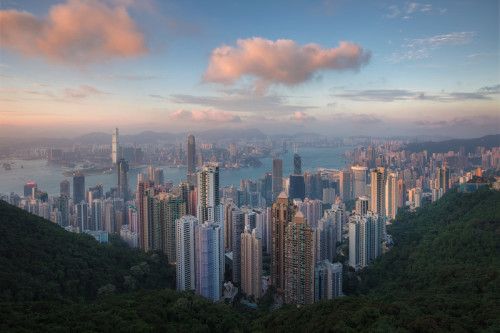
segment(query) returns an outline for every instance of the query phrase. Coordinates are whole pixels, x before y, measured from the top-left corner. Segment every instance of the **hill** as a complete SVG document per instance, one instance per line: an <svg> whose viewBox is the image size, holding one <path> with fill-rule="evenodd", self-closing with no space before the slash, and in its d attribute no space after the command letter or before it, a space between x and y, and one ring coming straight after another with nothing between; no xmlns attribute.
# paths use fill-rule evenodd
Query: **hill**
<svg viewBox="0 0 500 333"><path fill-rule="evenodd" d="M474 193L464 194L451 191L439 201L413 212L402 213L389 229L395 243L393 249L376 260L365 270L346 274L345 289L350 291L350 296L298 308L290 306L269 313L261 309L232 308L223 304L216 304L188 293L181 293L167 289L159 290L144 289L132 293L124 292L99 298L91 297L65 305L63 300L46 301L42 299L26 301L3 298L0 307L0 330L61 330L92 331L107 330L205 332L253 332L257 331L278 332L300 331L383 332L399 331L404 332L451 331L456 332L498 331L500 327L500 204L500 192L485 188ZM4 237L1 241L2 268L13 260L27 261L26 255L40 257L35 246L27 252L19 248L17 257L4 258ZM0 222L5 234L12 232L12 224L5 225L4 206L0 206ZM14 225L18 228L29 215L15 209L11 218L22 215ZM2 291L11 288L12 279L7 280L2 274ZM33 235L21 246L30 248L38 236ZM18 270L26 270L25 265L16 265ZM71 238L73 242L85 237ZM36 219L36 223L42 224L42 220ZM25 271L21 274L32 274Z"/></svg>
<svg viewBox="0 0 500 333"><path fill-rule="evenodd" d="M500 146L500 133L495 135L488 135L480 138L468 139L455 139L436 142L426 142L410 143L406 149L412 152L419 152L427 150L429 154L436 153L446 153L450 151L459 151L460 147L464 147L466 155L468 152L475 153L476 147L481 146L489 149Z"/></svg>

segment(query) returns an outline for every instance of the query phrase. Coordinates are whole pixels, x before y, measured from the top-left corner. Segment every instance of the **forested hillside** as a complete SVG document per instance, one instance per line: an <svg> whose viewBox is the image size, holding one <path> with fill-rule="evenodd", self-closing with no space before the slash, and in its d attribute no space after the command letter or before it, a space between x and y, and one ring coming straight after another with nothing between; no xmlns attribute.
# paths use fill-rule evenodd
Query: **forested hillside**
<svg viewBox="0 0 500 333"><path fill-rule="evenodd" d="M231 332L251 332L258 331L281 332L297 331L388 332L392 331L409 332L448 331L459 332L500 331L500 193L486 188L471 194L462 194L452 191L439 201L419 210L402 214L388 229L396 243L391 251L377 259L369 268L357 273L351 272L348 282L353 286L353 295L300 308L290 306L268 313L264 310L236 309L223 304L214 304L205 299L163 288L172 288L172 274L159 254L142 254L131 250L98 244L89 237L67 233L58 227L15 208L8 207L2 202L0 208L0 221L3 231L0 243L1 276L0 330L45 330L108 331L112 330L204 332L208 331ZM139 291L127 292L126 276L135 278ZM114 295L106 295L106 288L100 289L109 283L116 287ZM141 277L138 267L148 265L150 271ZM145 290L156 288L163 290Z"/></svg>

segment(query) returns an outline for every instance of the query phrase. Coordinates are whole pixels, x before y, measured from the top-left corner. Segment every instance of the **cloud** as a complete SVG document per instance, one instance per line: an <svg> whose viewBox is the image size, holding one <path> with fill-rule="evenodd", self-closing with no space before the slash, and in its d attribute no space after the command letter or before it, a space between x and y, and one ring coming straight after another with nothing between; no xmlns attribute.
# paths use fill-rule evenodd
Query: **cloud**
<svg viewBox="0 0 500 333"><path fill-rule="evenodd" d="M27 12L21 12L14 10L0 11L0 43L2 47L26 56L42 57L53 63L71 64L80 66L95 62L105 61L113 59L133 57L139 56L149 52L144 40L143 34L138 31L135 21L130 17L125 7L119 6L112 8L98 0L68 0L67 3L56 5L51 8L48 16L44 18L39 18Z"/></svg>
<svg viewBox="0 0 500 333"><path fill-rule="evenodd" d="M310 121L315 120L315 118L304 113L299 111L296 111L290 118L290 120L297 121Z"/></svg>
<svg viewBox="0 0 500 333"><path fill-rule="evenodd" d="M235 122L239 122L241 121L240 117L235 116L225 111L220 111L208 109L202 110L190 110L179 109L168 116L172 119L189 121L200 122L215 122L220 123Z"/></svg>
<svg viewBox="0 0 500 333"><path fill-rule="evenodd" d="M414 91L406 89L389 89L367 90L347 91L331 95L335 97L347 99L352 101L369 102L388 102L412 100L421 100L443 102L449 102L471 100L490 100L492 99L490 95L499 94L500 92L500 85L490 86L480 88L477 92L452 92L448 93L444 92L438 93L431 93L418 91Z"/></svg>
<svg viewBox="0 0 500 333"><path fill-rule="evenodd" d="M85 85L81 85L80 87L74 89L70 88L65 88L64 92L67 97L74 98L85 98L94 95L98 95L109 94L109 93L101 91L93 87Z"/></svg>
<svg viewBox="0 0 500 333"><path fill-rule="evenodd" d="M228 89L218 91L222 96L200 96L181 94L174 94L169 97L163 97L157 94L149 96L156 98L164 99L177 104L190 104L227 111L238 112L280 113L292 113L299 111L315 108L315 106L293 105L288 103L287 97L274 94L260 94L244 89Z"/></svg>
<svg viewBox="0 0 500 333"><path fill-rule="evenodd" d="M413 121L413 124L433 129L440 129L450 127L455 127L464 126L468 127L475 126L483 127L490 126L493 124L499 124L499 119L488 115L480 115L472 117L457 117L447 120L432 120L434 121L426 120L421 120L421 119Z"/></svg>
<svg viewBox="0 0 500 333"><path fill-rule="evenodd" d="M343 123L347 123L368 124L372 124L382 122L382 120L374 115L373 114L357 113L348 114L344 113L337 113L333 115L333 119L336 121Z"/></svg>
<svg viewBox="0 0 500 333"><path fill-rule="evenodd" d="M387 18L392 19L399 17L401 14L403 19L410 19L412 14L421 13L431 12L438 10L442 15L447 9L438 9L434 10L431 4L424 4L413 2L404 4L403 6L393 5L389 6L388 9L389 13L386 16Z"/></svg>
<svg viewBox="0 0 500 333"><path fill-rule="evenodd" d="M203 77L203 82L213 82L225 84L232 84L247 75L256 78L257 87L263 89L272 84L297 85L309 80L317 73L322 70L334 70L338 71L351 70L358 70L369 62L371 55L369 50L365 51L358 45L351 42L340 42L338 48L324 49L319 44L309 44L302 46L291 40L277 40L276 42L261 38L255 37L250 39L237 39L237 46L221 46L212 51L208 67Z"/></svg>
<svg viewBox="0 0 500 333"><path fill-rule="evenodd" d="M469 31L465 31L463 32L454 32L449 34L439 35L423 38L409 39L405 39L406 42L402 45L402 51L393 53L388 60L394 62L398 62L402 60L413 60L427 58L430 56L431 51L438 49L444 46L453 45L451 46L471 44L472 39L477 33Z"/></svg>

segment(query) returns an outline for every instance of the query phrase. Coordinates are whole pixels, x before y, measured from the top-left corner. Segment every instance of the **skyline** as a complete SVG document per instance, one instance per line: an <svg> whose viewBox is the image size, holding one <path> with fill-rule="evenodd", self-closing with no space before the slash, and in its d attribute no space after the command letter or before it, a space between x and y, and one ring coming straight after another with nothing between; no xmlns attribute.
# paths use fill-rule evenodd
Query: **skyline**
<svg viewBox="0 0 500 333"><path fill-rule="evenodd" d="M227 1L214 3L117 0L69 0L65 1L3 1L0 13L0 132L13 137L78 135L94 131L110 132L115 126L129 134L149 130L174 133L225 128L258 128L266 133L312 132L334 136L355 136L440 135L454 137L476 137L498 133L500 128L499 31L499 10L497 1L474 2L470 1L410 2L386 1L319 1L312 4L305 1L234 3Z"/></svg>

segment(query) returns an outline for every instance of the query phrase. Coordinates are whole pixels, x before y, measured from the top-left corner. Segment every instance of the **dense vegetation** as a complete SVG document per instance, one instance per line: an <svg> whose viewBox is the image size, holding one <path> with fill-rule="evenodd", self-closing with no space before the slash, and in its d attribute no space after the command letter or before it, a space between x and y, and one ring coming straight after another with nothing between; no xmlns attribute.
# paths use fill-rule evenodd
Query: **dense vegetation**
<svg viewBox="0 0 500 333"><path fill-rule="evenodd" d="M351 296L299 308L288 306L274 312L267 312L273 296L268 292L262 305L256 310L240 305L233 308L223 304L215 304L188 293L181 293L167 289L126 292L124 276L133 276L130 268L147 262L152 276L154 270L168 269L159 255L157 265L150 254L142 254L129 250L100 245L88 237L62 233L57 241L47 241L59 250L44 254L47 250L39 248L38 241L59 234L58 227L44 236L47 231L29 232L35 225L21 226L25 219L41 225L49 223L18 210L0 206L0 224L4 232L0 240L0 263L4 269L0 276L1 289L4 294L0 308L0 331L19 329L37 330L116 331L164 331L168 330L202 332L304 331L391 332L448 331L463 332L500 330L500 192L484 189L471 194L463 194L453 191L437 202L414 212L403 212L389 229L395 242L393 249L373 262L369 268L357 273L350 272L347 283ZM57 261L73 267L83 267L89 271L81 277L93 281L86 288L60 289L58 297L47 297L49 290L58 290L61 281L51 268L43 268L59 255L69 261ZM115 295L104 295L97 299L100 289L108 284L116 285ZM156 287L141 280L144 288L163 288L169 286L160 284ZM24 288L38 291L29 293L16 291ZM20 239L23 233L32 240L24 242ZM7 251L5 239L16 239L17 243L11 240ZM74 261L70 260L79 248L80 254ZM94 246L97 251L110 251L103 255L93 252ZM39 262L30 268L32 257ZM68 296L72 303L63 305L64 301ZM15 224L7 224L9 219L16 219ZM84 284L78 275L72 278ZM112 270L101 267L111 264ZM96 258L94 262L86 253ZM80 244L75 246L66 243Z"/></svg>

